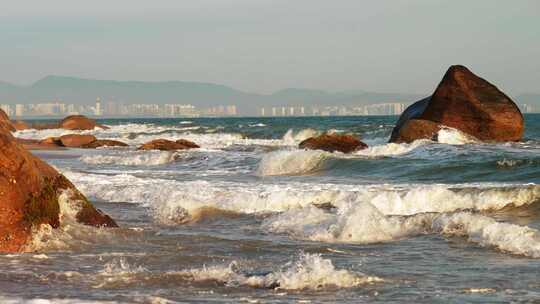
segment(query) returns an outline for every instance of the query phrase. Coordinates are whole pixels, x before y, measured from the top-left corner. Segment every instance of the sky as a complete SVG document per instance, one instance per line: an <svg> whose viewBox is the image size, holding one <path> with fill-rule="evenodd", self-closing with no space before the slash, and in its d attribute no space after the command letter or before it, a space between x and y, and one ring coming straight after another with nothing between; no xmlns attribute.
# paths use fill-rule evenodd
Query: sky
<svg viewBox="0 0 540 304"><path fill-rule="evenodd" d="M540 1L458 0L449 1L431 0L207 0L99 0L85 1L63 0L34 1L26 0L1 0L0 19L0 81L28 85L47 75L59 75L98 79L159 81L166 80L200 81L227 85L247 92L268 93L285 88L307 88L333 91L354 90L426 94L433 90L451 64L462 64L510 94L540 93Z"/></svg>

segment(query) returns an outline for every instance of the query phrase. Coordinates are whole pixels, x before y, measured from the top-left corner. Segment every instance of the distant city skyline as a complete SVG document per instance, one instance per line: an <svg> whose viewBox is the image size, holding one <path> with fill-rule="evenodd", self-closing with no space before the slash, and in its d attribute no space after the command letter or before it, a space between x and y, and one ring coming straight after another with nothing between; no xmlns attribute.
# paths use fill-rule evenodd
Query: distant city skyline
<svg viewBox="0 0 540 304"><path fill-rule="evenodd" d="M28 85L47 75L61 75L97 79L154 81L177 80L223 84L246 92L266 94L285 88L319 89L333 92L358 89L373 92L393 92L417 94L430 94L448 67L453 64L462 64L513 96L525 93L540 93L540 61L536 59L540 51L540 2L532 0L513 1L485 0L474 1L458 0L374 1L272 0L201 0L197 1L167 0L156 2L131 0L79 2L67 0L35 1L5 0L0 11L0 81L22 85Z"/></svg>

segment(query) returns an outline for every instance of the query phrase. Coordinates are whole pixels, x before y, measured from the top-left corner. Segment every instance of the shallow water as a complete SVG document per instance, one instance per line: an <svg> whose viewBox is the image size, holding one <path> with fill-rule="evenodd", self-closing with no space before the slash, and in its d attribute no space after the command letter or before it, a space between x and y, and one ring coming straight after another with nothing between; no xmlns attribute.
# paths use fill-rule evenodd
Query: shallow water
<svg viewBox="0 0 540 304"><path fill-rule="evenodd" d="M131 143L131 148L106 148L94 150L42 151L35 152L63 173L101 209L117 219L122 228L110 230L84 227L66 219L59 231L40 231L32 245L36 253L0 255L0 300L5 303L36 299L53 302L171 303L180 302L310 303L407 302L486 302L530 301L540 297L540 184L540 115L526 115L526 135L522 143L492 144L479 143L454 130L440 131L440 144L425 140L407 144L386 144L396 117L252 118L102 120L112 129L81 132ZM296 149L300 140L324 132L351 132L360 135L370 148L350 155ZM155 138L190 139L201 145L200 149L176 152L136 151L134 146ZM17 137L42 138L67 132L63 130L19 131Z"/></svg>

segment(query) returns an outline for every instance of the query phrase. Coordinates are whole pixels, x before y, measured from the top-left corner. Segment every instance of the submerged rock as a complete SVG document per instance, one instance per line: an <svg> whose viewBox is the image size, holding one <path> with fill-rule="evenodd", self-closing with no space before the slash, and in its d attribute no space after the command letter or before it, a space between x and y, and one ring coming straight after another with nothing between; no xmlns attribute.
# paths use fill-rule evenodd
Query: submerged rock
<svg viewBox="0 0 540 304"><path fill-rule="evenodd" d="M137 150L160 150L164 151L177 150L182 150L196 148L201 147L190 141L182 139L176 141L172 141L164 139L157 139L146 143L140 146Z"/></svg>
<svg viewBox="0 0 540 304"><path fill-rule="evenodd" d="M322 150L330 152L334 152L337 151L345 153L350 153L359 150L367 148L368 146L357 138L351 135L328 134L324 134L317 137L312 137L307 139L303 141L299 144L299 148L305 149L318 150Z"/></svg>
<svg viewBox="0 0 540 304"><path fill-rule="evenodd" d="M87 144L82 145L81 147L84 148L91 148L106 147L104 146L111 147L125 147L129 145L127 144L119 141L111 140L102 140L98 139L94 141Z"/></svg>
<svg viewBox="0 0 540 304"><path fill-rule="evenodd" d="M410 142L417 139L432 138L432 132L438 127L445 126L453 128L484 141L520 141L524 131L524 124L523 117L518 107L510 98L489 82L477 76L465 67L460 65L450 67L439 84L432 96L417 102L406 109L398 121L391 135L390 142ZM422 122L412 122L412 120L422 120ZM421 130L427 126L428 130Z"/></svg>
<svg viewBox="0 0 540 304"><path fill-rule="evenodd" d="M68 135L64 135L59 138L60 141L63 146L67 147L76 148L80 148L97 140L95 136L91 135L70 134Z"/></svg>
<svg viewBox="0 0 540 304"><path fill-rule="evenodd" d="M24 251L32 236L32 229L42 225L47 225L57 229L60 225L60 207L58 199L63 192L67 194L76 212L75 218L79 222L88 225L110 227L117 227L116 223L111 218L95 208L88 201L75 187L71 182L49 165L33 155L17 143L15 139L6 127L0 127L0 252L17 252ZM4 126L5 120L0 118L0 126ZM0 114L4 114L1 110Z"/></svg>

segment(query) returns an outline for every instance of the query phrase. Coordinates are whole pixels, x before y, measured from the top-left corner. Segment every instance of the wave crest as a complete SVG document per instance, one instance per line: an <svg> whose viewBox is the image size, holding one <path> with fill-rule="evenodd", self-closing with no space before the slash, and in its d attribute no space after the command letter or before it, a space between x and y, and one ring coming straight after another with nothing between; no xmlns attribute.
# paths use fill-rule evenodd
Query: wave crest
<svg viewBox="0 0 540 304"><path fill-rule="evenodd" d="M81 161L88 164L109 164L129 166L151 166L167 164L176 161L179 155L177 152L163 151L145 151L143 152L136 152L126 155L125 154L121 155L87 155L80 158Z"/></svg>
<svg viewBox="0 0 540 304"><path fill-rule="evenodd" d="M304 254L296 261L287 263L283 269L264 275L251 275L245 274L238 270L237 264L233 262L227 266L220 266L206 267L183 272L195 281L206 281L211 280L220 282L230 285L244 285L257 288L266 288L290 290L297 290L310 289L314 290L330 288L349 288L371 283L382 282L382 279L374 276L367 276L345 270L340 270L336 269L331 261L315 254Z"/></svg>
<svg viewBox="0 0 540 304"><path fill-rule="evenodd" d="M326 152L313 150L281 150L268 153L264 155L260 162L256 173L261 176L282 175L292 175L308 173L316 171L324 162L330 154Z"/></svg>

